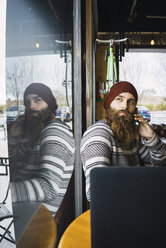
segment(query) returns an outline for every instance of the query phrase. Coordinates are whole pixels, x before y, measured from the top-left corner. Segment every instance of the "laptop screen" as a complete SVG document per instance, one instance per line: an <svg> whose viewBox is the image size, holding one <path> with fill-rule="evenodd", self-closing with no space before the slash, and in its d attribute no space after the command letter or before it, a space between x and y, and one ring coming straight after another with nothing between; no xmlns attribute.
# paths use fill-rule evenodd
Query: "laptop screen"
<svg viewBox="0 0 166 248"><path fill-rule="evenodd" d="M92 170L90 176L91 192L91 199L90 203L91 213L91 232L92 248L107 247L115 248L146 247L166 247L166 167L132 167L128 168L116 167L100 167Z"/></svg>

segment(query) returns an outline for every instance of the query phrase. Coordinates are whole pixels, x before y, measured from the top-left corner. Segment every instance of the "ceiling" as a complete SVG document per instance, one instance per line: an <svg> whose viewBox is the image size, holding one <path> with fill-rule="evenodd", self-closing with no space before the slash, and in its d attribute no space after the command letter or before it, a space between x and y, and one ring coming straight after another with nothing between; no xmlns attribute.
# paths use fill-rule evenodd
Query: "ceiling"
<svg viewBox="0 0 166 248"><path fill-rule="evenodd" d="M113 39L128 38L128 46L131 48L152 48L150 42L152 38L155 40L155 45L154 43L153 48L166 48L166 13L165 0L97 0L98 10L98 39Z"/></svg>
<svg viewBox="0 0 166 248"><path fill-rule="evenodd" d="M62 51L61 47L65 45L57 43L56 44L55 40L71 40L73 23L73 11L72 0L11 0L7 0L7 7L6 38L6 55L9 56L32 54L55 53L59 51ZM36 49L36 44L41 45Z"/></svg>
<svg viewBox="0 0 166 248"><path fill-rule="evenodd" d="M7 25L6 29L7 37L7 56L14 56L18 54L51 52L55 53L59 50L62 50L59 44L54 42L57 40L72 40L73 20L73 0L7 0ZM93 6L97 4L97 10L98 28L99 36L111 38L121 38L125 37L130 38L130 46L148 46L152 33L157 42L156 42L155 46L160 47L166 47L166 9L164 5L165 0L93 0ZM40 47L37 51L36 46L36 42L40 42ZM82 5L84 5L86 1L82 1Z"/></svg>
<svg viewBox="0 0 166 248"><path fill-rule="evenodd" d="M72 20L72 0L42 0L7 0L7 34L12 33L20 34L21 32L25 35L27 31L31 35L36 33L41 34L45 33L46 34L50 33L51 34L64 33L71 32L73 23Z"/></svg>
<svg viewBox="0 0 166 248"><path fill-rule="evenodd" d="M127 32L166 32L166 13L165 0L97 0L98 8L98 32L118 32L122 31Z"/></svg>
<svg viewBox="0 0 166 248"><path fill-rule="evenodd" d="M122 31L127 32L166 32L166 15L165 0L93 0L93 7L97 1L98 30L100 32L118 32ZM41 22L43 25L43 29L38 30L38 32L43 31L47 23L47 33L50 26L49 31L55 33L62 32L66 33L72 31L73 19L73 0L7 0L7 31L16 33L21 30L25 33L25 32L29 31L28 24L31 28L33 23L38 24L38 27ZM28 29L24 28L20 28L23 26L28 28ZM13 29L11 28L16 27Z"/></svg>

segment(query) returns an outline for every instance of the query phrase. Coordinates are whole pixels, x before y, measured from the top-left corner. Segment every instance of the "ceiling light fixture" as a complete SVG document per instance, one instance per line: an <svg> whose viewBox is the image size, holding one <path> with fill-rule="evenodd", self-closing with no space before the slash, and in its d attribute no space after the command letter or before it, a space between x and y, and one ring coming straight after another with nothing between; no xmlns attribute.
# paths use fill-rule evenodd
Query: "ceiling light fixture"
<svg viewBox="0 0 166 248"><path fill-rule="evenodd" d="M150 43L152 46L156 44L155 43L154 39L151 39Z"/></svg>
<svg viewBox="0 0 166 248"><path fill-rule="evenodd" d="M152 46L155 45L155 41L153 35L152 35L150 43Z"/></svg>
<svg viewBox="0 0 166 248"><path fill-rule="evenodd" d="M166 16L148 16L147 14L146 18L153 19L166 19Z"/></svg>
<svg viewBox="0 0 166 248"><path fill-rule="evenodd" d="M41 47L40 46L39 42L38 44L37 42L35 46L37 47L35 48L37 48Z"/></svg>

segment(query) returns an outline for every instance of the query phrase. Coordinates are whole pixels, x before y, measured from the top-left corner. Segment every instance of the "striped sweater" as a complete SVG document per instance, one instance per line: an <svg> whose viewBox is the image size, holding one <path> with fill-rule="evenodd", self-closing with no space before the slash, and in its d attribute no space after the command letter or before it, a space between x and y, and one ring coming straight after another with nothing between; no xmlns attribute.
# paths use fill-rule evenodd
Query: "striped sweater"
<svg viewBox="0 0 166 248"><path fill-rule="evenodd" d="M50 124L42 130L41 134L36 144L33 148L29 147L26 141L22 139L15 139L9 137L9 155L11 166L10 174L11 182L10 184L12 199L13 202L18 202L37 201L42 203L55 215L67 189L69 181L71 177L73 171L74 163L74 142L73 135L69 127L64 123L59 120L56 120Z"/></svg>
<svg viewBox="0 0 166 248"><path fill-rule="evenodd" d="M90 172L92 168L99 166L119 166L123 167L132 166L138 166L147 164L160 165L166 164L166 143L165 145L155 133L152 138L148 140L141 138L141 143L136 143L134 142L130 144L119 143L113 133L110 127L103 121L98 121L87 129L82 138L81 145L81 157L86 180L86 192L87 198L90 202Z"/></svg>

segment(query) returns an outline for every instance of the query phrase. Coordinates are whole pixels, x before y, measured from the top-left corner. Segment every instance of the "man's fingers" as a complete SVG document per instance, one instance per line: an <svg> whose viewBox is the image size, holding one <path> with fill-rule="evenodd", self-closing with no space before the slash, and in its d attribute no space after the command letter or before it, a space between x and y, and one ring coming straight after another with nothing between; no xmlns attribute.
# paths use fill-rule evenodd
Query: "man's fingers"
<svg viewBox="0 0 166 248"><path fill-rule="evenodd" d="M144 119L142 115L135 114L134 117L135 120L143 123L148 123L146 119Z"/></svg>

